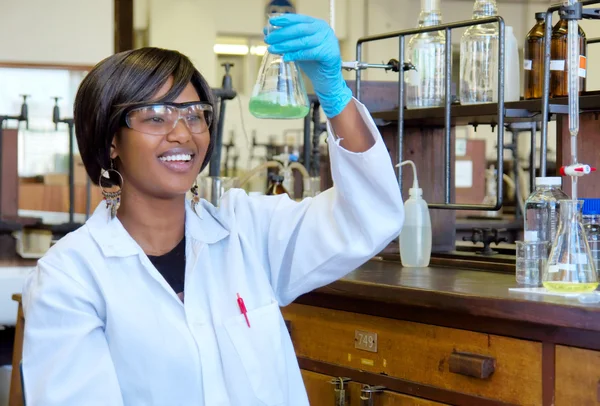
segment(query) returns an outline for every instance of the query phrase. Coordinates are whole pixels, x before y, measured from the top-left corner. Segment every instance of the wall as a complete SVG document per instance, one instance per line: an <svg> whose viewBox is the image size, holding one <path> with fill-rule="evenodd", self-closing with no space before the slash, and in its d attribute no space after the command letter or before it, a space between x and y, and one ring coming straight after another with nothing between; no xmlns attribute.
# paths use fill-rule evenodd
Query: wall
<svg viewBox="0 0 600 406"><path fill-rule="evenodd" d="M113 51L113 0L22 0L15 1L0 16L0 47L3 51L0 60L6 61L93 64ZM264 11L265 0L135 0L134 25L137 30L148 29L150 45L174 48L188 54L213 87L220 86L223 71L219 64L223 58L219 58L211 51L217 37L241 35L260 39L265 18ZM355 60L356 40L362 36L413 27L417 24L420 5L419 0L336 0L336 29L344 60ZM242 70L245 85L239 88L240 98L228 103L225 130L227 142L232 131L240 152L242 166L247 165L248 140L255 131L259 142L265 142L273 136L279 142L284 143L284 129L294 138L302 129L302 120L279 121L254 119L247 109L249 95L260 59L255 57L236 64L235 69ZM533 23L533 12L545 9L550 1L533 1L520 3L513 0L499 0L498 5L500 14L505 17L506 23L514 27L515 33L520 43ZM469 0L442 0L443 18L445 22L470 19L473 2ZM397 39L366 46L363 61L384 62L397 55ZM295 0L299 12L328 19L329 4L328 0ZM488 139L487 156L492 160L495 155L495 134L481 126L475 134L469 127L457 130L457 135ZM397 75L371 69L363 76L368 80L396 80ZM589 65L593 66L600 61L600 46L590 47ZM600 77L591 68L587 89L599 89ZM583 22L589 37L600 35L600 29L594 30L594 22ZM10 99L11 112L18 106L18 94ZM453 33L453 44L459 44L461 31ZM551 130L550 146L555 143ZM352 78L354 74L345 72L346 78ZM63 112L68 112L68 105L63 105ZM45 113L47 106L39 109Z"/></svg>
<svg viewBox="0 0 600 406"><path fill-rule="evenodd" d="M149 35L150 45L155 46L176 49L190 57L192 61L202 72L212 86L216 85L215 60L216 56L213 51L213 46L215 42L217 29L215 19L217 8L221 7L220 2L212 0L150 0L150 15Z"/></svg>
<svg viewBox="0 0 600 406"><path fill-rule="evenodd" d="M113 0L7 0L0 13L0 61L43 63L92 65L113 53L114 45L114 21Z"/></svg>

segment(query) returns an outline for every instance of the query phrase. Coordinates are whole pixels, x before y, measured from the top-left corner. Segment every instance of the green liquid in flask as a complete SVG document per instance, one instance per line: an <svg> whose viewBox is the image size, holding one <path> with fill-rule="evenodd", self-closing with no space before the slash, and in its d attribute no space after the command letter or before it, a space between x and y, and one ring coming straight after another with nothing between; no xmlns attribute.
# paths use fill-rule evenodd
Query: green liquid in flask
<svg viewBox="0 0 600 406"><path fill-rule="evenodd" d="M259 97L254 97L250 99L249 105L249 109L252 115L258 118L279 119L297 119L304 118L309 112L309 107L305 105L282 105L271 100L266 100Z"/></svg>

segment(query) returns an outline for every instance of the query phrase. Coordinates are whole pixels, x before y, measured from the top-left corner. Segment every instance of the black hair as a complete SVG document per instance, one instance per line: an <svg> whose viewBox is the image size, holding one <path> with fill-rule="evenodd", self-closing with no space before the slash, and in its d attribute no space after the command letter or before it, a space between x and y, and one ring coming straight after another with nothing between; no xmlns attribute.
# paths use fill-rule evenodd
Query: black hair
<svg viewBox="0 0 600 406"><path fill-rule="evenodd" d="M122 125L124 111L133 104L149 102L159 89L166 83L169 78L173 78L173 85L163 97L153 101L163 102L175 100L185 87L190 83L195 87L201 101L214 104L211 88L203 77L186 56L176 51L152 47L146 47L112 55L99 63L86 75L78 89L74 105L74 118L78 145L84 166L92 182L98 184L102 169L110 169L110 151L113 138ZM214 119L210 127L210 141L201 169L205 168L210 159L214 145L215 131ZM120 180L117 175L111 173L110 183L104 178L102 184L119 184Z"/></svg>

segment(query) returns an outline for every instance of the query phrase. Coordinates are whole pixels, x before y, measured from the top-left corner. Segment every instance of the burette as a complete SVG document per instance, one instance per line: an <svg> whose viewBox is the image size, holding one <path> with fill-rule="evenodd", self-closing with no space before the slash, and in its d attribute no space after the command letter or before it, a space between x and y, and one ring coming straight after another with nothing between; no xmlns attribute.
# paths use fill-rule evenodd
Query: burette
<svg viewBox="0 0 600 406"><path fill-rule="evenodd" d="M577 20L571 19L568 23L567 47L568 51L568 78L569 94L568 98L569 110L569 126L570 138L571 160L571 165L578 165L577 143L577 139L579 128L579 86L580 82L579 77L580 62L579 35L579 28ZM572 188L572 199L577 201L577 176L571 176ZM567 0L565 5L572 6L576 4L579 0Z"/></svg>
<svg viewBox="0 0 600 406"><path fill-rule="evenodd" d="M571 161L570 165L561 167L560 171L561 175L571 177L571 193L573 201L578 199L578 192L577 187L578 177L589 174L596 170L588 165L578 163L577 140L579 129L579 98L580 70L585 68L585 66L580 66L581 60L580 51L579 28L577 19L572 18L568 20L567 47L568 94L568 115L570 139ZM572 7L578 4L578 0L568 0L563 4L568 7Z"/></svg>

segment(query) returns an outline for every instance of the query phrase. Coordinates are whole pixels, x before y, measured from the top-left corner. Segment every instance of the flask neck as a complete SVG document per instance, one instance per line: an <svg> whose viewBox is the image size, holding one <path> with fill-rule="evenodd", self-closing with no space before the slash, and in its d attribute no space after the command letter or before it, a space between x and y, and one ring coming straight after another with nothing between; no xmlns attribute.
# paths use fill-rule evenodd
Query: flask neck
<svg viewBox="0 0 600 406"><path fill-rule="evenodd" d="M566 222L570 221L574 218L581 218L582 209L583 205L583 201L579 200L574 200L571 199L567 200L559 200L561 221Z"/></svg>
<svg viewBox="0 0 600 406"><path fill-rule="evenodd" d="M438 25L442 23L442 17L441 13L440 0L421 0L421 11L419 17L419 27L424 27Z"/></svg>
<svg viewBox="0 0 600 406"><path fill-rule="evenodd" d="M473 9L473 19L477 19L484 18L497 15L497 6L495 0L476 0Z"/></svg>
<svg viewBox="0 0 600 406"><path fill-rule="evenodd" d="M419 18L419 27L426 27L438 25L442 24L442 13L438 10L433 11L421 11Z"/></svg>

